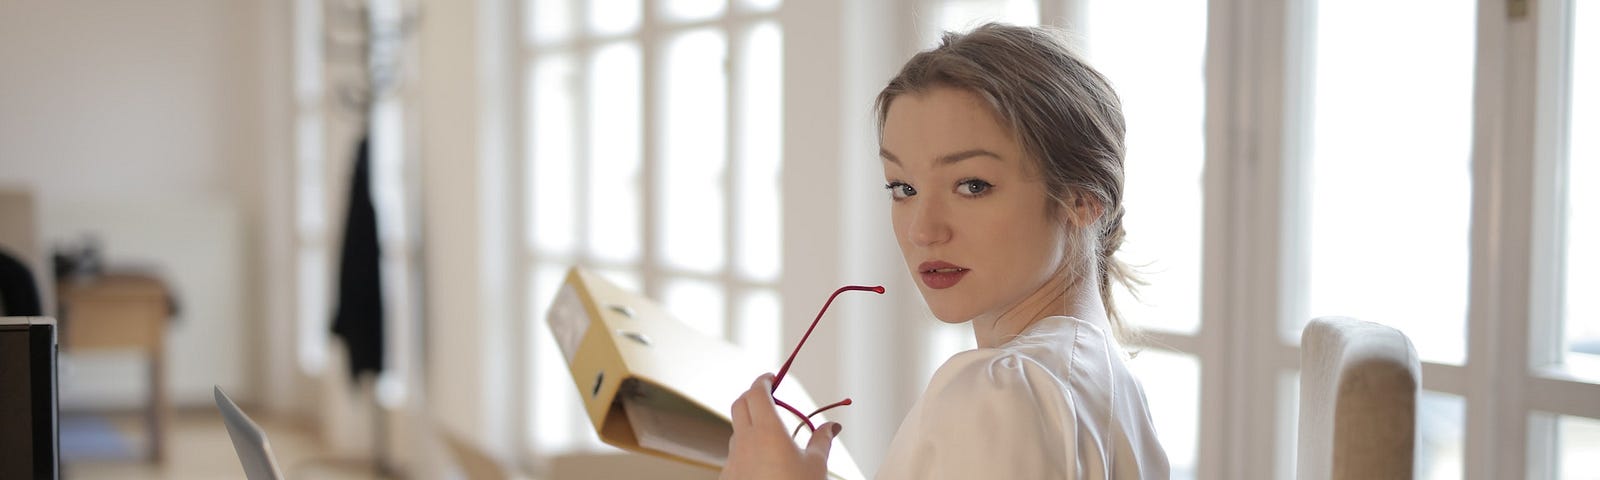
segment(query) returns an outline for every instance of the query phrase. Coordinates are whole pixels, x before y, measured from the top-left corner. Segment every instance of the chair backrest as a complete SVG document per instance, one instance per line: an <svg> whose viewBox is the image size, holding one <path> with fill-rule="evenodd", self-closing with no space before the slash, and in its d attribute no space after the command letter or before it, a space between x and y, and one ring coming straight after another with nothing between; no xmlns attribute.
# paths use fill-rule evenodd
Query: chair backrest
<svg viewBox="0 0 1600 480"><path fill-rule="evenodd" d="M45 266L40 260L38 229L34 198L29 189L0 185L0 245L12 250L16 255L22 256L29 267L37 271Z"/></svg>
<svg viewBox="0 0 1600 480"><path fill-rule="evenodd" d="M0 249L5 251L26 266L34 281L34 291L28 294L38 296L40 311L28 315L53 314L53 285L47 284L54 276L46 268L50 267L40 246L40 237L36 204L33 193L29 189L15 186L0 185Z"/></svg>
<svg viewBox="0 0 1600 480"><path fill-rule="evenodd" d="M1300 480L1412 478L1416 432L1416 412L1421 377L1419 360L1409 339L1398 330L1382 325L1341 317L1325 317L1312 320L1302 333L1297 471Z"/></svg>

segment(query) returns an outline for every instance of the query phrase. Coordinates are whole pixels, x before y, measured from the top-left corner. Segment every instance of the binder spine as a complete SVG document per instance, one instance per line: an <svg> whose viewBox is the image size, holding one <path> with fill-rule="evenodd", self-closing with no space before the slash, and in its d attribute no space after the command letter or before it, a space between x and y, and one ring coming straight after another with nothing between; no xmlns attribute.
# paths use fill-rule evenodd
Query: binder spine
<svg viewBox="0 0 1600 480"><path fill-rule="evenodd" d="M623 358L617 348L607 316L608 312L601 308L601 300L591 291L581 270L574 268L569 271L564 288L573 288L589 323L569 361L570 370L574 384L580 394L593 427L604 436L607 417L613 410L615 398L620 388L625 372L608 370L620 370L621 365L610 364Z"/></svg>

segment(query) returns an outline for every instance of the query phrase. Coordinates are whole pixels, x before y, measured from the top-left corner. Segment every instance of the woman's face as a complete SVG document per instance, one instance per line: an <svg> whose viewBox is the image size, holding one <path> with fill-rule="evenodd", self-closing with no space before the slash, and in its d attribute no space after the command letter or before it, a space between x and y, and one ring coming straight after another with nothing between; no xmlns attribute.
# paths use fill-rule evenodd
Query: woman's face
<svg viewBox="0 0 1600 480"><path fill-rule="evenodd" d="M1065 218L1053 213L1046 186L1030 167L1031 159L980 97L966 90L940 87L896 97L890 105L882 133L881 154L886 184L893 201L891 222L907 266L935 316L950 324L984 317L996 317L1041 292L1047 281L1060 274L1068 242Z"/></svg>

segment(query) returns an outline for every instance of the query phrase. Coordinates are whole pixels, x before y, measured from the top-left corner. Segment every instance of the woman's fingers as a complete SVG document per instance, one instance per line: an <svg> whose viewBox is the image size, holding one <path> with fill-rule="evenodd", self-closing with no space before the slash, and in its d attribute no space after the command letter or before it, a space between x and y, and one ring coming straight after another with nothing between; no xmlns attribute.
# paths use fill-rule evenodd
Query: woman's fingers
<svg viewBox="0 0 1600 480"><path fill-rule="evenodd" d="M731 407L731 420L733 425L736 430L751 424L751 420L748 412L747 401L744 397L749 395L747 393L734 401Z"/></svg>
<svg viewBox="0 0 1600 480"><path fill-rule="evenodd" d="M820 457L826 462L830 452L832 442L842 429L842 425L834 422L830 422L818 427L812 434L806 449L808 455Z"/></svg>
<svg viewBox="0 0 1600 480"><path fill-rule="evenodd" d="M782 424L777 415L775 404L771 395L773 374L768 373L760 376L754 381L750 389L743 395L751 424L760 425L777 425L778 429L783 429Z"/></svg>

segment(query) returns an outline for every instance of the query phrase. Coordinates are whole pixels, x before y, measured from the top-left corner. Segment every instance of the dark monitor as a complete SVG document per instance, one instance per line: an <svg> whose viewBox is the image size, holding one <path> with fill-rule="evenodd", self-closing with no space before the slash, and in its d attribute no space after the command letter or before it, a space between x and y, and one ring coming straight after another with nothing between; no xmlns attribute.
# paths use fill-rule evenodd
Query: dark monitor
<svg viewBox="0 0 1600 480"><path fill-rule="evenodd" d="M57 378L56 374L57 344L55 319L39 317L0 317L0 479L59 479L59 441L57 407Z"/></svg>

